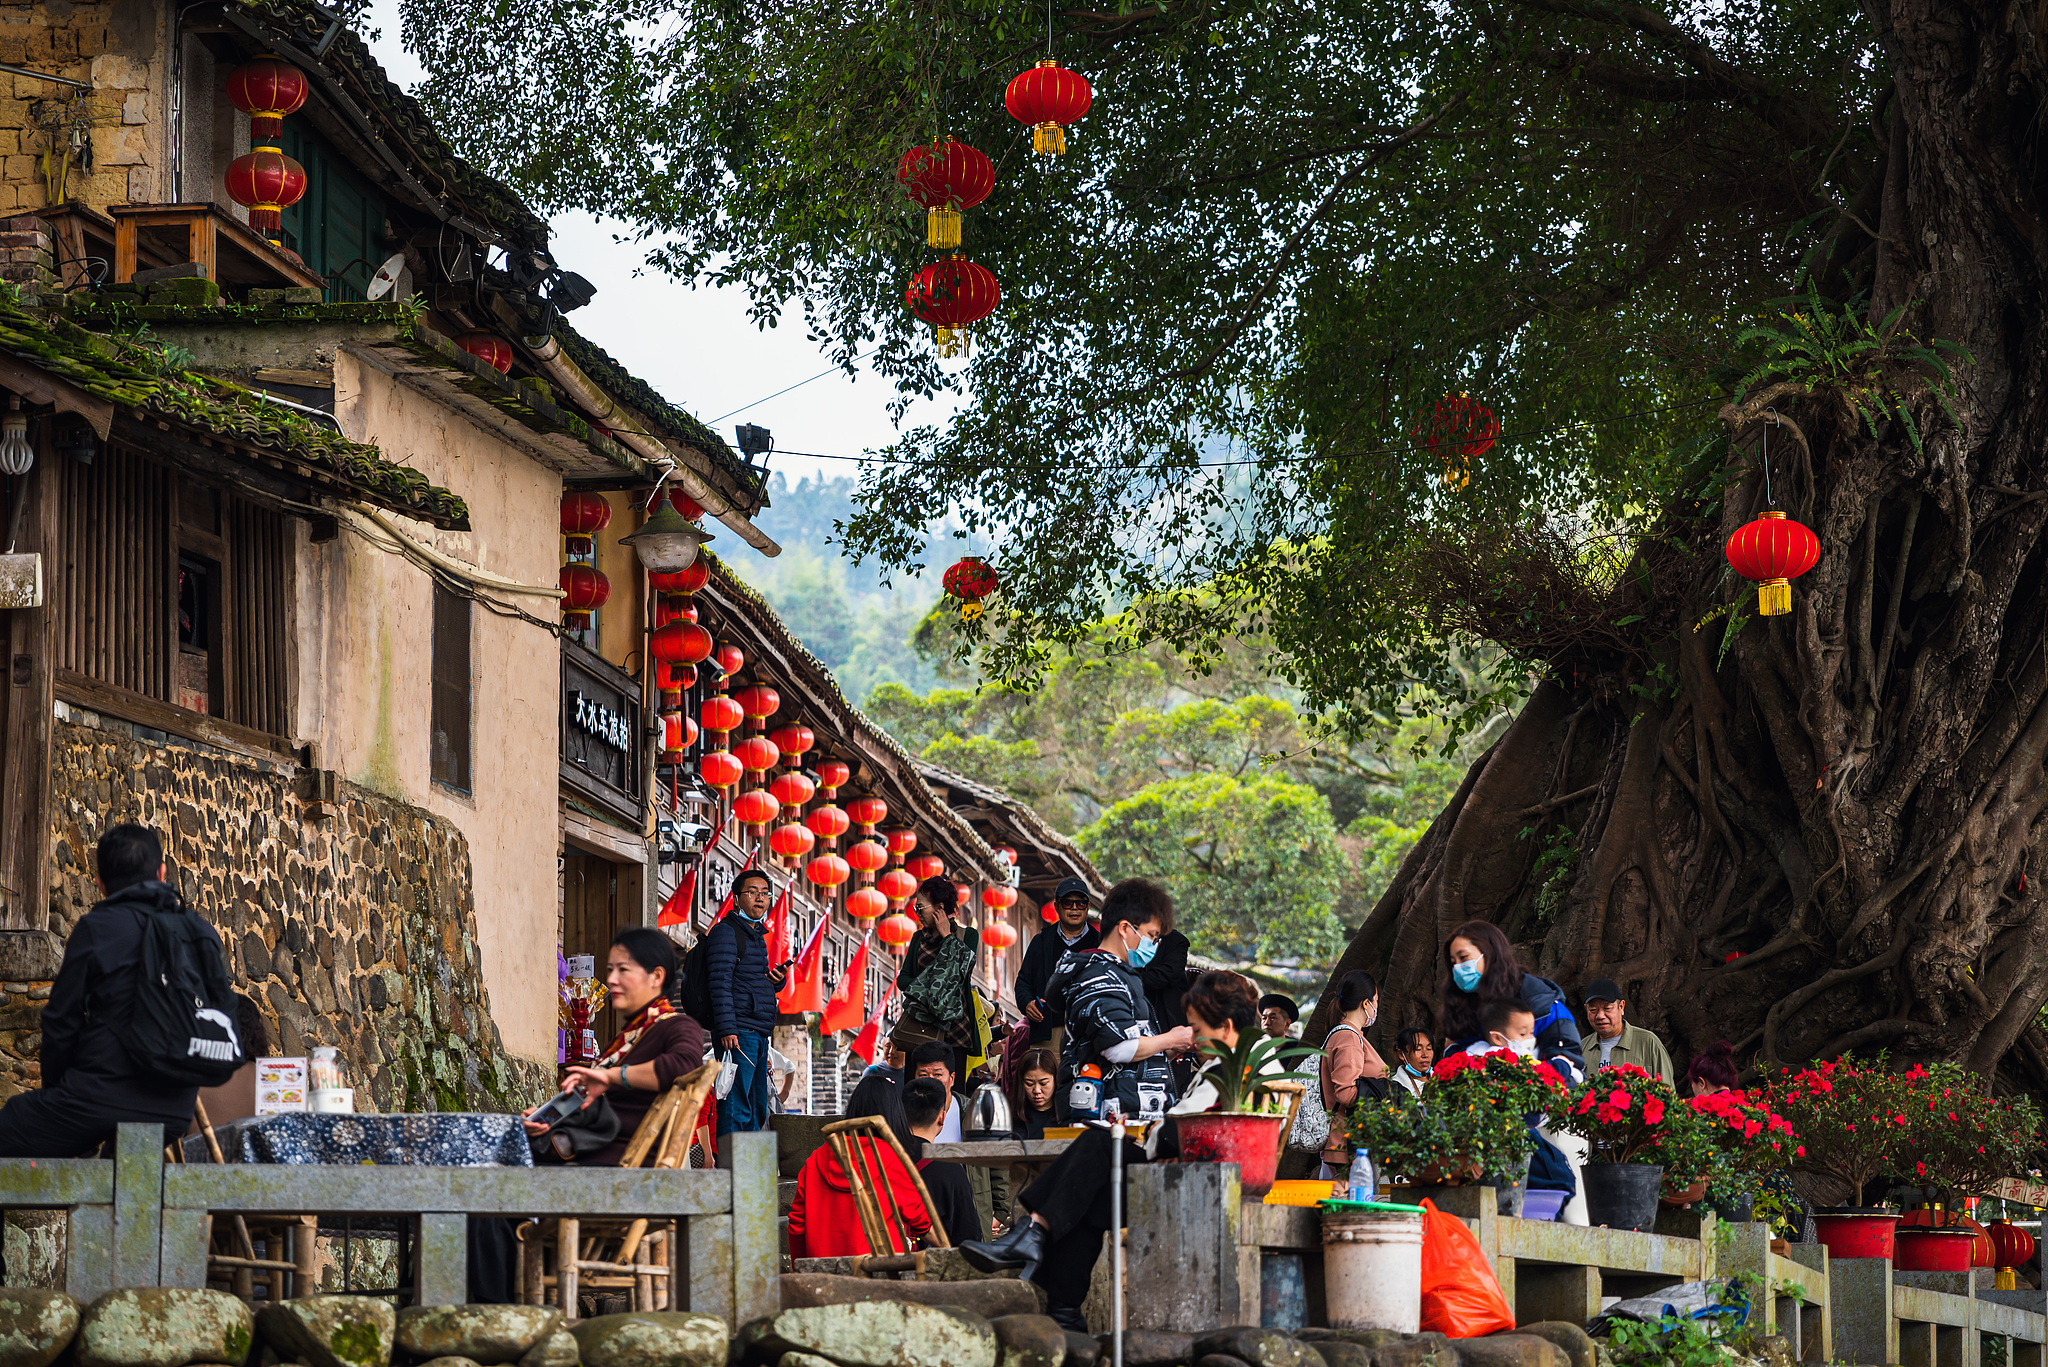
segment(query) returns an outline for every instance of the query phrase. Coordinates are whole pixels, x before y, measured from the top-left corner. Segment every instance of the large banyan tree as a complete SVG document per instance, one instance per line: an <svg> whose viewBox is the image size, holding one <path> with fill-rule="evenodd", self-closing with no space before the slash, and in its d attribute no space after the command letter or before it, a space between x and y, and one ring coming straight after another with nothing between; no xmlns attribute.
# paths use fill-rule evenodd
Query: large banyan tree
<svg viewBox="0 0 2048 1367"><path fill-rule="evenodd" d="M616 214L645 230L659 267L736 283L801 319L844 362L864 355L912 396L958 388L957 416L874 454L846 547L903 567L937 514L962 515L1003 584L970 641L989 671L1014 678L1100 619L1189 648L1256 631L1313 707L1354 726L1420 699L1467 717L1528 695L1353 939L1341 965L1384 973L1388 1024L1427 1018L1449 928L1473 916L1501 923L1535 967L1571 986L1609 975L1682 1057L1717 1039L1787 1063L1855 1047L2004 1067L2008 1085L2048 1082L2048 921L2036 851L2048 785L2048 552L2047 10L1946 0L1718 0L1671 9L1607 0L1128 0L1098 9L1023 0L536 0L406 0L406 33L432 71L424 98L477 156L542 204ZM893 171L903 150L944 134L994 159L995 192L966 216L964 253L994 271L1004 292L963 370L942 369L903 285L935 253ZM1725 563L1725 538L1771 505L1817 532L1821 556L1776 617ZM1041 156L1003 107L1005 82L1050 50L1096 89L1062 156ZM1475 638L1498 645L1501 665L1476 687L1450 666ZM1475 440L1473 403L1493 414L1498 440Z"/></svg>

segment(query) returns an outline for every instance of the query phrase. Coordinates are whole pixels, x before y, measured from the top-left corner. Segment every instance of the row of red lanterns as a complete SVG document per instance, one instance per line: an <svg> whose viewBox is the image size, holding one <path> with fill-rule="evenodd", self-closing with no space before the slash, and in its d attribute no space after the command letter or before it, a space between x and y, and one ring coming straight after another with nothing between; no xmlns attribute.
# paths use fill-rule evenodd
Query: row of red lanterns
<svg viewBox="0 0 2048 1367"><path fill-rule="evenodd" d="M281 211L298 203L307 190L307 176L302 166L278 147L284 118L302 108L311 90L307 76L296 67L267 57L238 67L227 77L226 92L233 105L250 116L251 150L232 161L224 176L225 187L233 200L249 209L249 227L281 249Z"/></svg>

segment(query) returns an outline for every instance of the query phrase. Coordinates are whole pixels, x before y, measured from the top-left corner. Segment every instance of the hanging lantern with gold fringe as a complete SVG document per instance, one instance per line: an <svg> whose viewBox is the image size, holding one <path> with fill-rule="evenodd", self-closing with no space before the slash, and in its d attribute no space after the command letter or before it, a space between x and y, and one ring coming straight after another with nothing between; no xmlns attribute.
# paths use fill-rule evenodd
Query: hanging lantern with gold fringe
<svg viewBox="0 0 2048 1367"><path fill-rule="evenodd" d="M994 185L993 167L987 155L952 138L908 149L899 161L896 176L914 201L927 208L927 242L933 248L958 248L961 244L961 211L975 207L986 199Z"/></svg>
<svg viewBox="0 0 2048 1367"><path fill-rule="evenodd" d="M1066 149L1064 126L1076 122L1088 112L1092 102L1092 87L1081 74L1063 68L1055 59L1047 58L1010 80L1005 93L1005 107L1014 119L1033 127L1033 152L1049 155L1063 154Z"/></svg>
<svg viewBox="0 0 2048 1367"><path fill-rule="evenodd" d="M1792 605L1789 580L1805 573L1817 563L1821 548L1813 531L1787 517L1781 510L1769 509L1735 532L1726 543L1725 554L1731 566L1745 578L1757 583L1759 616L1787 615Z"/></svg>

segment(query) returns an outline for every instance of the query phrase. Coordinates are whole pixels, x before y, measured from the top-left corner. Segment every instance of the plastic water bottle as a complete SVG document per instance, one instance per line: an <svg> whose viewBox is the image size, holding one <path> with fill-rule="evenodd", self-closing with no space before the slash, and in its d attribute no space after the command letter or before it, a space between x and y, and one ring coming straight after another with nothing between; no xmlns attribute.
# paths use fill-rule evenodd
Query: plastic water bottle
<svg viewBox="0 0 2048 1367"><path fill-rule="evenodd" d="M1367 1149L1358 1147L1350 1167L1348 1181L1350 1200L1357 1202L1372 1202L1376 1194L1374 1170Z"/></svg>

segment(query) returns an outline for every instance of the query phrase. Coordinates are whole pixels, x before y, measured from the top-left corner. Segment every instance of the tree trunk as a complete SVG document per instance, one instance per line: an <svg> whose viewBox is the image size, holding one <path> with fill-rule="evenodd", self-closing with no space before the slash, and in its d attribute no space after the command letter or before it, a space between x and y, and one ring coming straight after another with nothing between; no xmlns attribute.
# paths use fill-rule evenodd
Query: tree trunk
<svg viewBox="0 0 2048 1367"><path fill-rule="evenodd" d="M1663 644L1658 680L1597 675L1561 659L1412 854L1337 966L1383 973L1386 1028L1434 1022L1446 935L1467 918L1500 923L1531 968L1575 992L1597 976L1622 984L1632 1021L1661 1033L1681 1061L1726 1038L1742 1057L1790 1064L1851 1049L1960 1060L2018 1087L2048 1083L2048 1039L2033 1027L2048 991L2042 869L2031 868L2048 792L2048 617L2042 529L2048 518L2048 343L2043 314L2048 245L2035 116L2047 45L2025 13L1898 0L1869 9L1894 79L1868 316L1877 322L1903 302L1914 334L1962 343L1974 359L1957 367L1957 428L1923 394L1914 409L1933 430L1920 452L1897 421L1865 429L1839 392L1778 399L1781 427L1753 402L1723 410L1740 482L1727 488L1718 529L1696 538L1684 622L1734 599L1753 614L1756 599L1724 566L1721 543L1765 506L1759 446L1767 430L1776 502L1820 536L1820 563L1797 582L1790 616L1749 619L1721 658L1722 621ZM1562 840L1577 856L1538 885L1538 853ZM1327 991L1309 1033L1316 1040L1331 1008Z"/></svg>

